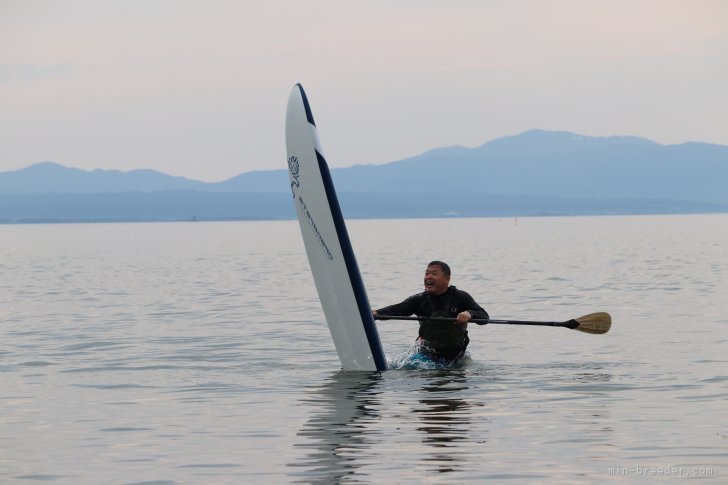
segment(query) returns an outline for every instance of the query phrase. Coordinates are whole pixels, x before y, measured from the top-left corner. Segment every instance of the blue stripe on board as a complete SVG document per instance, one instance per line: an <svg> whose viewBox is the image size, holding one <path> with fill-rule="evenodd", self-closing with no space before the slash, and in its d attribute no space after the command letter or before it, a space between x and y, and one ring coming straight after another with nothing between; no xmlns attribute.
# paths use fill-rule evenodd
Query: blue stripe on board
<svg viewBox="0 0 728 485"><path fill-rule="evenodd" d="M306 94L301 84L299 83L295 85L299 88L301 94L305 110L307 121L314 126L316 126L310 106L308 102Z"/></svg>
<svg viewBox="0 0 728 485"><path fill-rule="evenodd" d="M326 194L333 218L334 223L351 283L372 354L378 371L387 370L386 358L384 354L368 301L365 290L345 224L328 166L322 155L316 150L316 155ZM307 104L304 98L304 103Z"/></svg>

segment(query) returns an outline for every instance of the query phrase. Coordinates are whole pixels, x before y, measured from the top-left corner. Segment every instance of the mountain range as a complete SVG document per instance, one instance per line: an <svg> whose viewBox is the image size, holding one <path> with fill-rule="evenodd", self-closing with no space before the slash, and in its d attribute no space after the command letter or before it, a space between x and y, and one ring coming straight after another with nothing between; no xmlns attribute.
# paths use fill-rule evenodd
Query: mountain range
<svg viewBox="0 0 728 485"><path fill-rule="evenodd" d="M567 132L533 130L518 135L500 138L473 148L456 146L434 149L413 157L381 165L362 165L332 169L332 176L346 217L411 217L717 212L728 212L728 146L694 142L668 146L638 137L589 137ZM0 172L0 222L131 220L287 219L295 217L286 169L248 172L218 183L207 183L150 170L119 171L70 168L45 161L17 171Z"/></svg>

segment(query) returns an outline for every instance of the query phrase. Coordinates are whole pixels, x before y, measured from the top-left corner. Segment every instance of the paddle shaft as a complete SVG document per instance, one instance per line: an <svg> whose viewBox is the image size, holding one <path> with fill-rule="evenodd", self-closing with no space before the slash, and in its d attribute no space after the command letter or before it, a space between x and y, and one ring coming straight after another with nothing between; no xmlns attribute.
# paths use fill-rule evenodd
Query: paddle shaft
<svg viewBox="0 0 728 485"><path fill-rule="evenodd" d="M494 324L517 325L564 327L574 329L580 324L574 320L562 322L533 321L513 320L484 319L472 319L468 322L472 322L478 324ZM394 316L376 315L374 318L378 320L409 320L424 321L428 320L432 321L451 322L455 322L457 318L445 317L427 317L405 316Z"/></svg>

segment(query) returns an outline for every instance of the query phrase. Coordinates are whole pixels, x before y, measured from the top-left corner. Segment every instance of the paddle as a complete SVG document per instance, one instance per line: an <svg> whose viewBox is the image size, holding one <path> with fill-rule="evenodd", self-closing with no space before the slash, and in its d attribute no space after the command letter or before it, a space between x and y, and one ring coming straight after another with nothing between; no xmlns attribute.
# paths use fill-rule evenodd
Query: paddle
<svg viewBox="0 0 728 485"><path fill-rule="evenodd" d="M531 325L532 326L544 326L563 327L591 334L603 334L608 332L611 326L611 316L605 312L597 312L577 318L562 322L531 321L511 320L485 319L471 319L470 322L481 324ZM440 317L430 317L396 316L374 315L375 320L406 320L454 322L456 318Z"/></svg>

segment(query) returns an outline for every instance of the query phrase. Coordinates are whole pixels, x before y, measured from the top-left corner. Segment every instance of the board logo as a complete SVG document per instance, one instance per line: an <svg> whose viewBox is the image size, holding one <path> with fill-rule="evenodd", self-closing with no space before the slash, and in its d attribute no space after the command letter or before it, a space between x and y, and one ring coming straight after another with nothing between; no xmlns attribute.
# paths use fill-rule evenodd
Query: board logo
<svg viewBox="0 0 728 485"><path fill-rule="evenodd" d="M291 176L292 181L291 182L291 189L293 193L293 187L300 187L299 170L300 168L298 158L295 156L290 156L288 159L289 172ZM293 196L295 199L295 192Z"/></svg>

